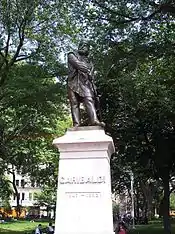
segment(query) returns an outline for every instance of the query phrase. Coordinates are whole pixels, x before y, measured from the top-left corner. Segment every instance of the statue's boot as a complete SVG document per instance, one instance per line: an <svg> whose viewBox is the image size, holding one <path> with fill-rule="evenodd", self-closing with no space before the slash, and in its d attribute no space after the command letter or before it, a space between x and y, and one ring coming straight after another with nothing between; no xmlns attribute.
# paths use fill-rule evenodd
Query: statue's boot
<svg viewBox="0 0 175 234"><path fill-rule="evenodd" d="M103 122L98 121L100 120L95 120L92 124L92 125L104 127L103 128L105 127L105 123Z"/></svg>
<svg viewBox="0 0 175 234"><path fill-rule="evenodd" d="M94 126L98 126L105 127L105 123L99 121L97 115L97 113L95 107L94 99L91 97L88 97L84 98L84 104L86 108L89 118L89 125Z"/></svg>

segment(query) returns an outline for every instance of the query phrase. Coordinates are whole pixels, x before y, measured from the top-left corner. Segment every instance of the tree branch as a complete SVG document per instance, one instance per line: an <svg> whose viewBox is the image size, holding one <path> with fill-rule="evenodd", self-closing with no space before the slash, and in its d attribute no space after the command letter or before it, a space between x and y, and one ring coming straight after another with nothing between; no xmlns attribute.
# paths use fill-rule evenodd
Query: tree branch
<svg viewBox="0 0 175 234"><path fill-rule="evenodd" d="M11 174L13 175L14 173L15 172L11 171L11 169L7 168L6 171ZM14 169L12 169L12 170L13 170Z"/></svg>
<svg viewBox="0 0 175 234"><path fill-rule="evenodd" d="M24 37L25 36L21 37L20 35L20 31L19 33L19 37L20 39L19 44L15 53L9 64L10 67L15 63L16 59L18 56L23 45Z"/></svg>
<svg viewBox="0 0 175 234"><path fill-rule="evenodd" d="M5 59L5 58L4 54L0 51L0 54L3 59Z"/></svg>
<svg viewBox="0 0 175 234"><path fill-rule="evenodd" d="M157 14L161 12L160 8L159 10L157 10L152 13L146 17L143 17L142 15L141 19L142 21L146 21L151 19Z"/></svg>
<svg viewBox="0 0 175 234"><path fill-rule="evenodd" d="M131 20L135 20L139 18L138 17L134 18L128 15L121 14L118 12L107 7L106 7L104 3L102 4L101 5L98 1L94 0L95 1L91 1L93 2L98 6L101 8L102 8L114 15L116 15L121 16L127 18Z"/></svg>
<svg viewBox="0 0 175 234"><path fill-rule="evenodd" d="M38 52L40 48L40 44L39 44L36 50L30 53L32 54L28 55L24 56L26 55L19 55L15 61L16 62L17 62L31 58L33 58L31 57L35 54L37 54L37 52Z"/></svg>
<svg viewBox="0 0 175 234"><path fill-rule="evenodd" d="M7 58L9 49L10 35L11 37L10 31L11 30L9 30L6 43L5 52L5 58Z"/></svg>
<svg viewBox="0 0 175 234"><path fill-rule="evenodd" d="M15 53L9 64L9 68L10 67L16 62L17 57L18 57L24 42L25 33L24 35L24 33L27 21L27 11L26 13L26 18L25 16L18 27L19 45L18 43L18 45Z"/></svg>
<svg viewBox="0 0 175 234"><path fill-rule="evenodd" d="M99 17L99 19L109 21L115 23L115 25L119 25L128 23L133 22L139 20L139 18L134 18L127 20L122 20L118 21L114 19L111 18Z"/></svg>
<svg viewBox="0 0 175 234"><path fill-rule="evenodd" d="M167 2L169 3L158 5L159 4L154 4L155 9L156 8L154 12L150 13L148 16L144 17L145 16L137 17L133 17L128 15L122 14L104 5L106 4L102 3L104 4L99 3L97 0L93 0L95 1L91 1L99 7L103 9L107 12L111 14L111 16L112 17L105 18L107 17L99 17L99 19L110 21L118 25L123 24L124 24L140 20L143 21L151 20L156 14L161 13L165 14L168 13L175 13L175 8L172 2L172 1ZM117 21L113 16L120 16L125 18L125 19Z"/></svg>
<svg viewBox="0 0 175 234"><path fill-rule="evenodd" d="M29 56L19 57L21 58L18 57L15 61L15 62L24 61L22 60L27 60L27 59L32 57L32 55L27 55Z"/></svg>
<svg viewBox="0 0 175 234"><path fill-rule="evenodd" d="M2 59L0 66L0 70L3 66L5 62L6 66L8 66L8 62L7 57L2 53L4 52L0 51L0 55L2 58Z"/></svg>
<svg viewBox="0 0 175 234"><path fill-rule="evenodd" d="M14 183L10 180L6 180L7 182L12 184Z"/></svg>

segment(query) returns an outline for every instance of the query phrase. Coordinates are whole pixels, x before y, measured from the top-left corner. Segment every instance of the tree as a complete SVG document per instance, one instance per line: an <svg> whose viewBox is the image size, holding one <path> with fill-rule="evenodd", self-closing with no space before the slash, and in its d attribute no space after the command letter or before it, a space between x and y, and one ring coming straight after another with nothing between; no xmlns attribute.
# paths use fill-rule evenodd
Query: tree
<svg viewBox="0 0 175 234"><path fill-rule="evenodd" d="M10 196L12 193L12 189L8 181L8 178L3 175L0 177L0 199L2 204L8 200L9 200Z"/></svg>
<svg viewBox="0 0 175 234"><path fill-rule="evenodd" d="M1 29L0 30L1 37L0 38L0 69L1 79L0 84L2 88L8 76L9 71L11 70L16 63L23 61L40 61L42 64L47 63L51 71L54 67L58 67L59 56L62 49L62 43L64 39L68 38L70 34L73 36L76 29L73 24L70 24L69 16L64 4L62 1L42 1L34 0L30 1L12 0L2 0L0 4L1 15L0 20Z"/></svg>
<svg viewBox="0 0 175 234"><path fill-rule="evenodd" d="M55 149L54 153L49 155L49 161L47 156L43 162L42 160L42 164L46 166L42 168L39 169L41 170L36 170L36 173L31 173L31 178L35 179L36 180L40 183L42 189L40 193L36 195L35 199L37 204L40 206L44 206L47 208L47 212L49 215L49 211L52 210L54 211L54 215L55 217L56 207L56 198L58 178L58 171L59 155L57 151L57 149ZM71 127L72 123L70 117L71 116L65 116L63 119L57 122L56 135L54 136L58 137L62 136L65 132L67 128ZM50 140L48 143L48 149L50 144L51 146L51 144Z"/></svg>
<svg viewBox="0 0 175 234"><path fill-rule="evenodd" d="M174 82L174 33L173 29L174 9L174 5L172 1L165 3L160 1L159 3L140 1L133 2L117 1L94 1L89 2L85 1L74 3L76 6L73 10L76 18L77 14L88 30L83 34L89 34L94 42L94 57L96 57L96 67L98 67L98 78L100 90L102 95L101 99L103 114L107 124L107 130L111 135L116 143L116 147L118 155L113 161L120 161L121 168L129 167L136 173L143 171L147 176L157 180L161 179L164 187L164 227L166 233L170 233L169 210L169 193L170 195L169 182L171 177L174 173L174 147L172 142L174 141L174 92L173 88ZM114 180L118 179L113 177Z"/></svg>
<svg viewBox="0 0 175 234"><path fill-rule="evenodd" d="M47 212L47 216L49 216L49 212L53 210L54 210L54 215L55 217L56 203L56 191L57 191L55 187L50 188L46 187L44 187L42 191L40 193L36 194L35 200L36 200L35 204L39 206L43 206L46 207Z"/></svg>
<svg viewBox="0 0 175 234"><path fill-rule="evenodd" d="M4 89L9 95L3 98L1 113L1 126L3 126L3 132L1 140L1 150L3 151L1 155L1 161L3 165L3 172L7 172L13 175L12 185L17 199L17 212L19 217L20 212L19 193L16 184L16 170L23 174L27 174L30 176L36 177L40 166L44 164L47 168L51 168L54 162L54 159L58 161L58 158L52 146L52 140L57 131L58 120L63 118L66 113L66 109L64 108L65 98L64 94L65 90L64 85L55 82L55 78L51 76L47 69L42 66L39 66L31 64L22 64L14 67L13 71L11 71L9 81L4 87ZM41 183L44 178L46 181L46 176L42 178Z"/></svg>
<svg viewBox="0 0 175 234"><path fill-rule="evenodd" d="M49 152L49 157L53 157L53 150L48 147L55 132L57 123L57 119L64 115L65 111L65 100L64 95L65 87L61 83L67 71L64 65L60 61L60 54L63 48L63 42L64 40L68 42L70 33L72 36L76 29L70 21L68 12L63 2L43 1L34 0L30 1L23 1L19 0L15 1L3 0L0 4L1 15L0 18L0 31L1 35L0 40L0 110L1 114L0 127L0 141L1 161L3 164L3 172L7 171L13 175L13 186L17 199L17 207L19 207L19 198L17 188L15 185L15 174L14 170L18 169L23 173L30 173L32 177L37 171L37 164L41 163L42 158ZM29 164L33 167L33 171L29 170ZM49 158L44 160L49 164ZM55 82L56 77L59 82ZM66 42L64 46L66 49Z"/></svg>

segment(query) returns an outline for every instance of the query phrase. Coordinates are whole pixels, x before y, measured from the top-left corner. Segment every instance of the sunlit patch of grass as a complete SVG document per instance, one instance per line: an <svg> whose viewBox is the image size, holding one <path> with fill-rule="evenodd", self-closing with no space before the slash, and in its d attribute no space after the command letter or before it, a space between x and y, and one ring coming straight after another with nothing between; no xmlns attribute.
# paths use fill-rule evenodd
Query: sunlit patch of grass
<svg viewBox="0 0 175 234"><path fill-rule="evenodd" d="M9 234L17 234L32 233L32 232L36 227L38 224L38 222L22 221L17 221L15 222L9 222L1 224L0 225L0 233ZM47 225L47 223L45 222L39 222L44 226L42 227L46 227Z"/></svg>

